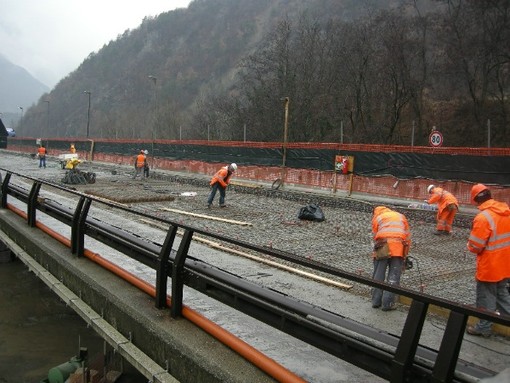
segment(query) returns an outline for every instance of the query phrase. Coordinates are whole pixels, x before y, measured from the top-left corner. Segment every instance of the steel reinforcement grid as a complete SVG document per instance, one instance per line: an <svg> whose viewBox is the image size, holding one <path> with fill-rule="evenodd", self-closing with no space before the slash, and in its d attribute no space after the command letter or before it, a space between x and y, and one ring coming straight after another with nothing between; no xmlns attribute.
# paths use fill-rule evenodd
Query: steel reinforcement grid
<svg viewBox="0 0 510 383"><path fill-rule="evenodd" d="M167 305L167 286L170 279L172 296L170 310L173 317L180 317L183 306L183 287L188 286L333 355L392 382L467 382L469 377L478 379L491 376L495 373L482 366L478 366L459 359L460 349L469 315L510 327L510 319L425 294L377 281L286 252L259 246L133 210L128 207L4 169L5 175L2 183L0 208L11 209L8 198L13 198L25 203L27 224L32 227L36 226L38 210L71 227L71 256L83 257L85 234L154 269L156 273L154 305L159 308ZM192 257L189 253L190 244L195 234L216 239L243 249L266 255L351 281L391 291L411 300L405 323L400 336L391 335L381 330L358 323L342 316L251 283ZM169 227L164 244L150 243L107 223L88 217L91 204L107 205L110 209L123 211L161 222ZM450 311L440 347L436 350L418 344L428 310L432 304ZM79 198L75 208L63 206L53 201L39 198L41 187L58 189L61 193L69 193ZM13 175L22 179L32 185L30 190L10 182ZM178 228L184 232L178 248L174 250L174 242Z"/></svg>

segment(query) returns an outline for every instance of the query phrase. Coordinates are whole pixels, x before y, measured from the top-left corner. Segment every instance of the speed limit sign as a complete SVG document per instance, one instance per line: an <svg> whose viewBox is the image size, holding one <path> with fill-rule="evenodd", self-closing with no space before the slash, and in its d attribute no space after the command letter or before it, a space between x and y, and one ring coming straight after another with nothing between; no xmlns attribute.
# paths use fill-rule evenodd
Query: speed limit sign
<svg viewBox="0 0 510 383"><path fill-rule="evenodd" d="M443 142L443 135L438 131L436 130L432 132L431 133L429 137L429 144L432 146L437 147L442 146Z"/></svg>

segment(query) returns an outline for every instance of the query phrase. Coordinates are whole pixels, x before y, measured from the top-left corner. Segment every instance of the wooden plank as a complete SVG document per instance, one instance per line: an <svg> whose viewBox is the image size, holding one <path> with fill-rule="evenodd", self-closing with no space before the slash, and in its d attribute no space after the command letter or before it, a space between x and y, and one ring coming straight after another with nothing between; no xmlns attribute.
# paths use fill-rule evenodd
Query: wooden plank
<svg viewBox="0 0 510 383"><path fill-rule="evenodd" d="M203 243L213 248L238 255L262 263L296 274L333 286L344 289L350 289L354 286L332 280L324 277L291 267L269 260L237 250L226 247L218 243L195 235L192 240ZM141 221L148 223L152 226L155 226L164 230L168 230L168 228L160 224L148 220L142 219ZM182 231L177 233L182 235Z"/></svg>
<svg viewBox="0 0 510 383"><path fill-rule="evenodd" d="M193 216L195 217L207 219L219 221L235 224L245 226L252 226L252 223L240 221L233 220L207 215L188 212L176 209L165 208L161 208L161 210L169 211L172 212L185 215Z"/></svg>

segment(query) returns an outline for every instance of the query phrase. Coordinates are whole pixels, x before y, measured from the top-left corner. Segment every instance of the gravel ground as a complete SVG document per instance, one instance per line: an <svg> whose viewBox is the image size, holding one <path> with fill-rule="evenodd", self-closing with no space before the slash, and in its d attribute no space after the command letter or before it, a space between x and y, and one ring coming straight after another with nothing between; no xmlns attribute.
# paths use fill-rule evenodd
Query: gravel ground
<svg viewBox="0 0 510 383"><path fill-rule="evenodd" d="M410 254L414 261L414 268L403 273L401 286L464 304L472 304L475 299L475 258L465 251L472 215L459 214L455 221L453 235L438 237L432 234L435 229L435 212L423 210L406 208L401 205L390 206L384 199L370 198L369 200L333 197L324 193L295 191L289 188L274 190L270 186L248 185L234 179L227 192L227 208L219 208L217 194L213 208L207 209L206 202L209 191L208 178L201 175L180 174L156 170L149 179L133 180L131 168L114 166L110 164L80 164L82 171L93 171L96 175L96 183L83 185L67 185L78 190L126 204L135 209L153 213L163 218L252 243L289 252L354 273L370 276L372 272L371 249L372 244L371 215L374 205L385 204L405 214L410 222L413 243ZM299 209L309 203L320 204L326 218L323 222L302 221L297 218ZM31 159L36 174L56 183L61 183L65 171L50 161L47 169L39 170ZM234 224L181 214L167 209L239 221L247 224ZM355 284L351 292L362 295L369 295L369 287Z"/></svg>

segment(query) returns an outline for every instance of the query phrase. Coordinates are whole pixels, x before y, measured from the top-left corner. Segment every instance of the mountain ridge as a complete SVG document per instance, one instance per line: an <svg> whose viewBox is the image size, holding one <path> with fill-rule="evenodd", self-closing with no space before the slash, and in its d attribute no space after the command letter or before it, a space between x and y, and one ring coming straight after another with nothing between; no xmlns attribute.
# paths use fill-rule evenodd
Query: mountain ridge
<svg viewBox="0 0 510 383"><path fill-rule="evenodd" d="M4 112L16 113L20 106L27 107L35 103L41 95L50 90L47 86L30 74L26 69L13 63L0 53L0 112Z"/></svg>

